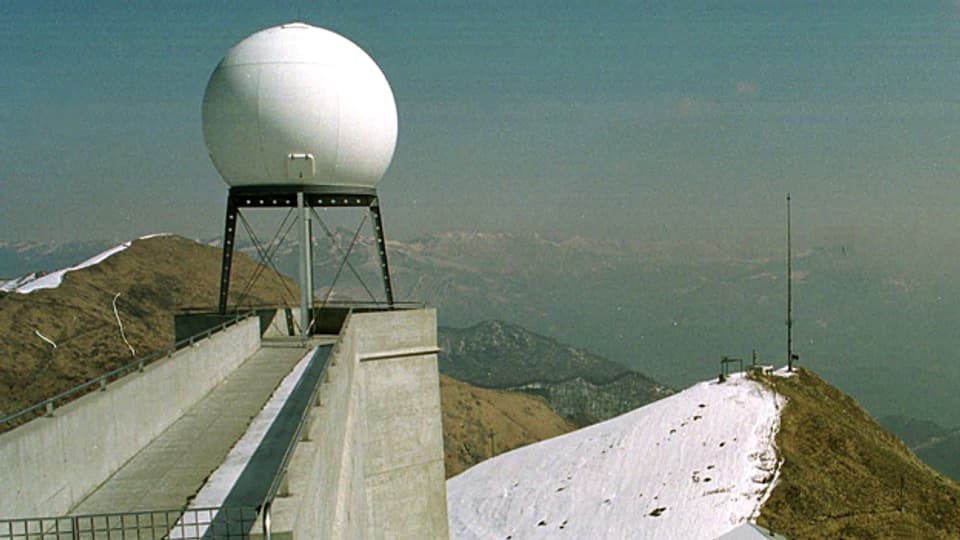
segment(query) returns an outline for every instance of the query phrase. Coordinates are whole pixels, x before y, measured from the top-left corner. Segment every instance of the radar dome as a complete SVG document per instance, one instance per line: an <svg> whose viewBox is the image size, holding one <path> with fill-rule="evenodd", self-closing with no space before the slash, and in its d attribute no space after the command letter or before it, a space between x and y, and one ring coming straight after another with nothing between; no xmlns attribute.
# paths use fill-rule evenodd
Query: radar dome
<svg viewBox="0 0 960 540"><path fill-rule="evenodd" d="M355 44L334 32L297 22L266 29L253 34L230 49L212 74L205 92L202 111L203 134L211 159L223 179L231 186L310 185L372 188L379 182L392 160L397 138L397 114L394 98L385 76L372 59Z"/></svg>

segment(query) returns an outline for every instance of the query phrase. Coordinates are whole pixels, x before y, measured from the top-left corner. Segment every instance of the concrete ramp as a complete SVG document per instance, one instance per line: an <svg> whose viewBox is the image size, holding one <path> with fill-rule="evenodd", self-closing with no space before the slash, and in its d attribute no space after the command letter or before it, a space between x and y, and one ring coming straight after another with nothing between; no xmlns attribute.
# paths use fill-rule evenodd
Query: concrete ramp
<svg viewBox="0 0 960 540"><path fill-rule="evenodd" d="M279 346L267 342L228 377L91 494L72 509L71 514L91 514L146 511L187 507L210 475L221 465L233 446L245 433L252 419L259 413L281 381L309 351L295 342ZM281 420L268 443L257 461L258 467L245 477L241 488L226 504L236 506L257 506L264 499L254 500L253 494L258 490L253 485L257 476L267 474L266 485L270 483L275 470L269 473L264 470L269 459L271 446L286 445L289 438L281 440L284 424Z"/></svg>

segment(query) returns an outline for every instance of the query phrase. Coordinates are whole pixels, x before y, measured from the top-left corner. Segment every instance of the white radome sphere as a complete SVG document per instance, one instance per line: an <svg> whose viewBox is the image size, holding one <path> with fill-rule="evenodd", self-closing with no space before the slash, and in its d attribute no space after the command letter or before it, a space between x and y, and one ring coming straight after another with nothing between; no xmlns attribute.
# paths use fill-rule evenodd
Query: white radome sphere
<svg viewBox="0 0 960 540"><path fill-rule="evenodd" d="M383 73L371 58L355 44L334 32L297 22L266 29L253 34L230 49L212 74L205 92L202 110L203 135L211 158L219 173L230 186L310 185L372 188L380 181L392 159L397 139L397 113L393 94Z"/></svg>

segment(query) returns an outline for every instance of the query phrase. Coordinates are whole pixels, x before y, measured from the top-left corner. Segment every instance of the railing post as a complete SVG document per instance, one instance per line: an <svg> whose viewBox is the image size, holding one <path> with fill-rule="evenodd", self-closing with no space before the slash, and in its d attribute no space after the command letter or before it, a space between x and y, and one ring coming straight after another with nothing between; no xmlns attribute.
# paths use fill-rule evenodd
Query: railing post
<svg viewBox="0 0 960 540"><path fill-rule="evenodd" d="M282 479L280 483L277 495L279 497L286 497L290 496L289 483L289 478L288 471L284 470L281 474L282 474Z"/></svg>
<svg viewBox="0 0 960 540"><path fill-rule="evenodd" d="M271 521L271 511L272 503L268 501L264 506L263 517L262 523L264 535L266 540L272 540Z"/></svg>
<svg viewBox="0 0 960 540"><path fill-rule="evenodd" d="M71 522L72 536L73 540L79 540L80 536L79 527L79 518L76 516L72 516Z"/></svg>
<svg viewBox="0 0 960 540"><path fill-rule="evenodd" d="M301 435L300 442L307 442L311 441L310 436L311 427L313 422L312 418L313 418L312 414L308 413L303 422Z"/></svg>

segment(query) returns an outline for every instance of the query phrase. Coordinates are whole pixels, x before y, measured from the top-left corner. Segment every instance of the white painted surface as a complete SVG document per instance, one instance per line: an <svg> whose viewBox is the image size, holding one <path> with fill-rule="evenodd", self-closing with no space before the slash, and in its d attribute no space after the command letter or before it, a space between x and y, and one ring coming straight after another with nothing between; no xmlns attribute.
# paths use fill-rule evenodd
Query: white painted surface
<svg viewBox="0 0 960 540"><path fill-rule="evenodd" d="M712 381L701 383L684 391L611 420L498 456L472 468L447 481L451 539L515 538L587 538L712 539L755 517L776 481L779 462L774 446L783 399L766 387L737 375L722 384Z"/></svg>
<svg viewBox="0 0 960 540"><path fill-rule="evenodd" d="M392 159L397 139L397 113L393 94L383 73L371 58L355 44L336 33L302 23L290 23L257 32L231 48L210 77L203 101L203 133L210 156L222 177L230 186L293 184L373 187L381 179ZM310 156L311 167L290 166L291 156ZM290 171L304 172L304 177L291 178Z"/></svg>

